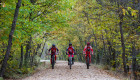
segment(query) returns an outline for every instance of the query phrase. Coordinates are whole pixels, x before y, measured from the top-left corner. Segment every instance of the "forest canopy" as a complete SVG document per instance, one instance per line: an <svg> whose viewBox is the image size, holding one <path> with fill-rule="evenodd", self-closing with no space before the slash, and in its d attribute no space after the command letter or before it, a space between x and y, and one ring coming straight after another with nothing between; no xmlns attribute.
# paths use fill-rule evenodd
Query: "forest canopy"
<svg viewBox="0 0 140 80"><path fill-rule="evenodd" d="M59 59L67 60L65 50L71 42L76 50L76 56L75 57L77 61L84 62L83 54L83 50L87 42L90 42L94 50L94 55L92 55L93 59L92 58L93 63L100 64L108 65L113 70L117 71L121 70L127 73L129 72L128 67L132 66L134 75L140 75L140 68L139 70L140 62L140 4L140 0L22 0L21 5L19 9L15 30L13 35L12 44L8 60L7 61L7 65L5 73L5 77L9 75L16 72L25 74L29 72L35 68L39 64L39 60L41 56L47 53L47 49L53 44L56 44L60 51L60 55L58 55ZM11 31L11 27L14 17L16 7L16 3L18 3L18 0L0 0L0 66L2 66L4 58L7 49L10 31ZM44 50L45 44L48 48Z"/></svg>

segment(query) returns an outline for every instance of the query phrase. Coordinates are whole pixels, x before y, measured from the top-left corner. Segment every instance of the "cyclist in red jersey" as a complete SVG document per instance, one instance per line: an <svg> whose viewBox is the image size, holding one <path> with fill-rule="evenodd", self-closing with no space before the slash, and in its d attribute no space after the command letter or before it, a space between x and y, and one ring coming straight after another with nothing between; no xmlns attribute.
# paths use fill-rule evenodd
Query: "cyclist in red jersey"
<svg viewBox="0 0 140 80"><path fill-rule="evenodd" d="M55 55L55 62L56 60L56 50L58 55L59 51L57 47L56 48L55 44L52 44L52 46L48 51L50 52L51 50L51 60L50 60L52 64L52 56ZM50 53L49 52L49 54L50 54Z"/></svg>
<svg viewBox="0 0 140 80"><path fill-rule="evenodd" d="M75 50L73 46L72 47L72 43L69 43L69 46L66 50L66 55L67 53L69 58L71 53L72 55L72 64L74 64L74 54ZM68 60L69 62L69 59Z"/></svg>
<svg viewBox="0 0 140 80"><path fill-rule="evenodd" d="M93 50L91 46L90 47L90 42L87 42L87 44L84 49L83 54L86 54L85 57L87 61L87 54L89 54L89 63L91 63L91 51L93 56Z"/></svg>

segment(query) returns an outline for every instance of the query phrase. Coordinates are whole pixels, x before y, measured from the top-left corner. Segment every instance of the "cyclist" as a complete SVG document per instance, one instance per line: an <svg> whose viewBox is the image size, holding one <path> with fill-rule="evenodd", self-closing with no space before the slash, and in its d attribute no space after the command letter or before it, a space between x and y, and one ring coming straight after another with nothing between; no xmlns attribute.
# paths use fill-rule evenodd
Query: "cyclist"
<svg viewBox="0 0 140 80"><path fill-rule="evenodd" d="M52 65L52 58L54 54L55 56L55 62L56 60L56 50L58 55L59 51L58 48L54 45L56 44L52 44L52 47L47 51L50 52L51 50L51 61L50 59ZM49 52L49 54L50 54L50 53Z"/></svg>
<svg viewBox="0 0 140 80"><path fill-rule="evenodd" d="M90 42L87 42L87 44L84 49L83 54L86 54L85 57L86 61L87 60L87 53L89 56L89 65L91 62L91 57L90 53L92 52L92 56L93 54L93 50L91 46L90 47Z"/></svg>
<svg viewBox="0 0 140 80"><path fill-rule="evenodd" d="M72 43L69 43L69 46L66 50L66 55L67 53L69 58L72 53L72 64L74 64L74 54L75 50L73 46L72 48ZM69 59L68 60L69 62ZM69 64L68 63L68 65L69 65Z"/></svg>

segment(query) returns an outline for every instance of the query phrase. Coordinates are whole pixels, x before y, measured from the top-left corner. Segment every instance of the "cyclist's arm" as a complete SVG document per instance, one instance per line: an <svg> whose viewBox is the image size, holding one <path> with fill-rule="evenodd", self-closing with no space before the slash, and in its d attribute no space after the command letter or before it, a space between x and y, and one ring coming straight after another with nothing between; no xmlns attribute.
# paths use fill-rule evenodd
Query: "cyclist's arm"
<svg viewBox="0 0 140 80"><path fill-rule="evenodd" d="M84 55L87 47L86 45L83 51L83 53Z"/></svg>
<svg viewBox="0 0 140 80"><path fill-rule="evenodd" d="M48 54L50 54L51 47L48 51Z"/></svg>
<svg viewBox="0 0 140 80"><path fill-rule="evenodd" d="M68 53L67 54L68 51L68 47L66 50L66 56Z"/></svg>

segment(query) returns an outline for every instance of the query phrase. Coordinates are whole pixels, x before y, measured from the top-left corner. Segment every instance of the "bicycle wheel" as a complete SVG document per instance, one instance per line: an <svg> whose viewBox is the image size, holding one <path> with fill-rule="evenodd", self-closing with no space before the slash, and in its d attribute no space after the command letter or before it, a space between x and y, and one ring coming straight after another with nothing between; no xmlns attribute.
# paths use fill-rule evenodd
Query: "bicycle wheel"
<svg viewBox="0 0 140 80"><path fill-rule="evenodd" d="M71 70L72 64L72 57L69 57L69 64Z"/></svg>
<svg viewBox="0 0 140 80"><path fill-rule="evenodd" d="M54 69L55 60L54 59L54 55L52 58L52 69Z"/></svg>
<svg viewBox="0 0 140 80"><path fill-rule="evenodd" d="M71 66L72 66L70 63L70 68L71 70Z"/></svg>
<svg viewBox="0 0 140 80"><path fill-rule="evenodd" d="M87 69L89 69L89 56L87 56Z"/></svg>

